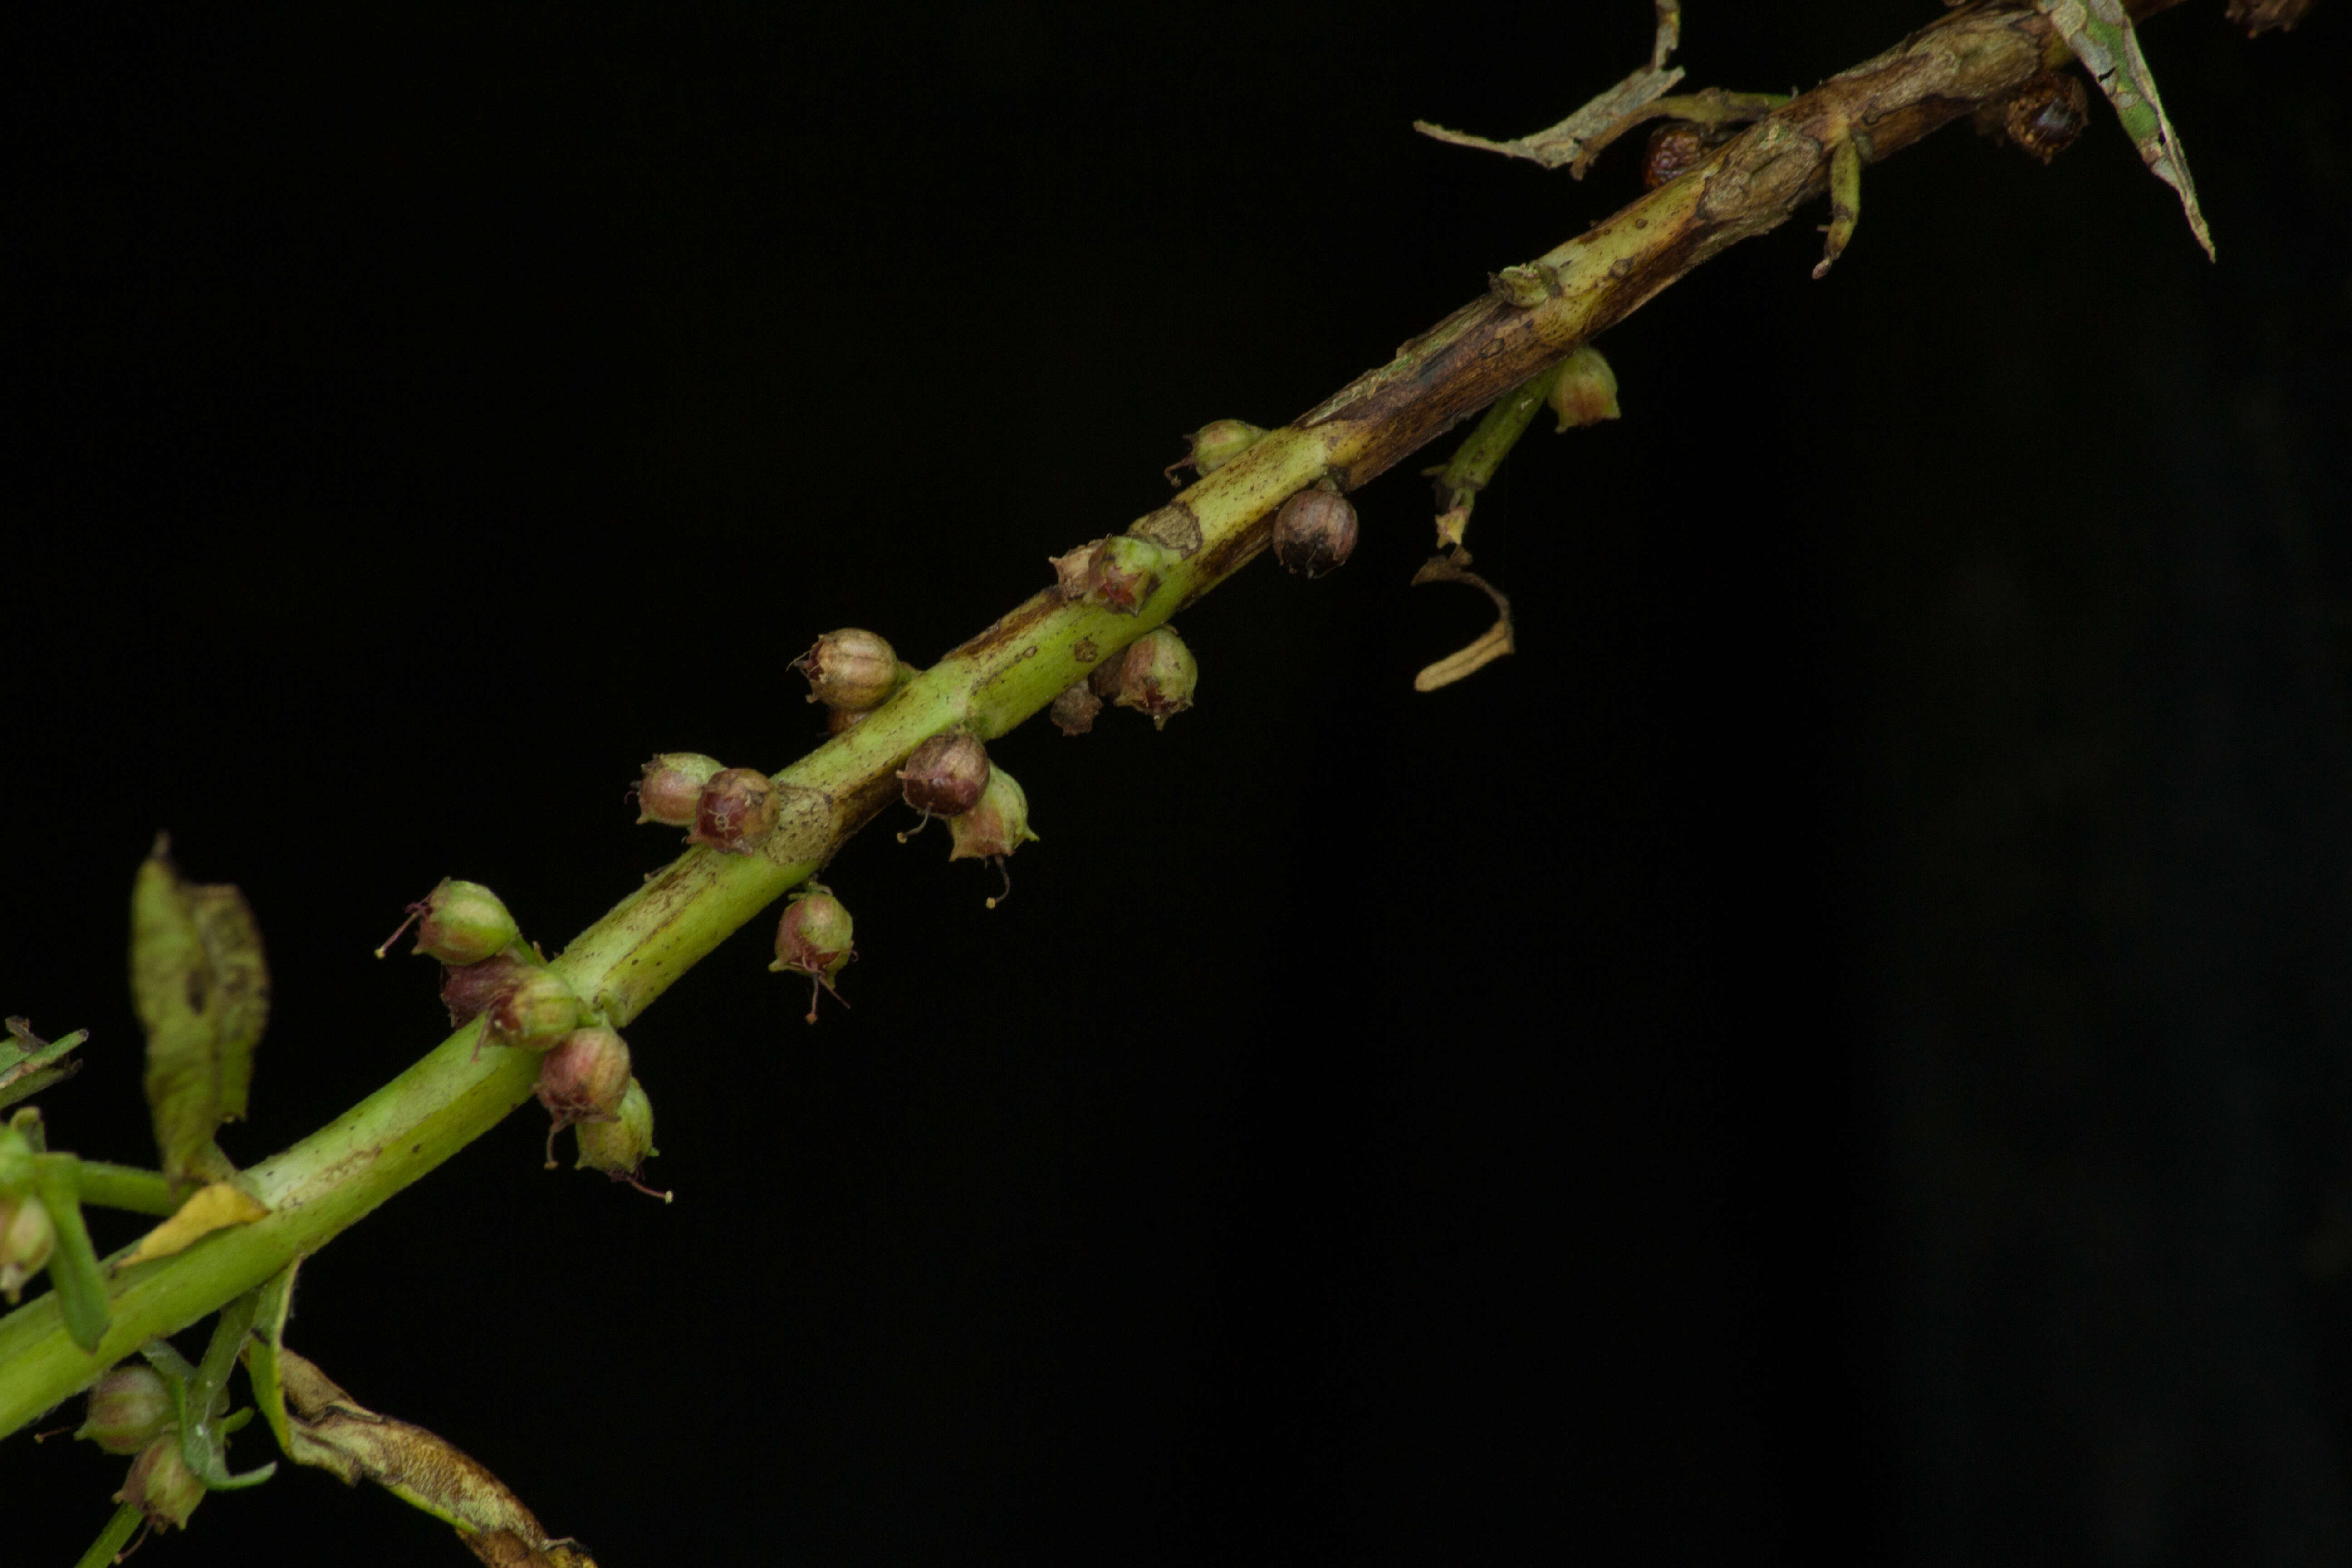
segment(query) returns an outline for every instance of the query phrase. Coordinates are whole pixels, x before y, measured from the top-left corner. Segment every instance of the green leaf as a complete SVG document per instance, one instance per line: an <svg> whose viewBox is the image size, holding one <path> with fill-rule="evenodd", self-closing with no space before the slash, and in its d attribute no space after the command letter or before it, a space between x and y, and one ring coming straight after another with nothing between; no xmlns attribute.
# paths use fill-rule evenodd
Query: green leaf
<svg viewBox="0 0 2352 1568"><path fill-rule="evenodd" d="M232 886L194 886L183 881L169 858L167 838L160 837L135 881L132 906L131 979L135 1003L149 1038L145 1083L164 1173L177 1183L216 1179L227 1172L211 1140L222 1121L244 1114L250 1085L252 1053L268 1018L268 975L257 931L241 894Z"/></svg>
<svg viewBox="0 0 2352 1568"><path fill-rule="evenodd" d="M296 1458L294 1440L289 1431L279 1359L285 1325L289 1314L294 1282L299 1258L257 1289L255 1322L242 1353L254 1398L282 1452Z"/></svg>
<svg viewBox="0 0 2352 1568"><path fill-rule="evenodd" d="M0 1110L27 1098L75 1074L82 1065L79 1060L67 1061L65 1057L88 1039L88 1030L78 1030L54 1042L45 1042L33 1033L26 1018L11 1017L5 1021L8 1040L0 1043Z"/></svg>
<svg viewBox="0 0 2352 1568"><path fill-rule="evenodd" d="M2108 99L2149 170L2178 192L2194 236L2211 259L2215 251L2179 141L2163 108L2151 70L2143 56L2125 0L2034 0Z"/></svg>

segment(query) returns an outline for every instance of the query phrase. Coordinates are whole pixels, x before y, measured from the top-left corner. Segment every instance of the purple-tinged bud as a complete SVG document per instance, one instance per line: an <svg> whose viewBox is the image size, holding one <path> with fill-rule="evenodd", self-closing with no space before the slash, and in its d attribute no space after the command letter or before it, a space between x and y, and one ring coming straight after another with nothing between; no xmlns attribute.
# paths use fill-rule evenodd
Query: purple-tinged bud
<svg viewBox="0 0 2352 1568"><path fill-rule="evenodd" d="M113 1500L137 1507L155 1530L184 1526L207 1489L184 1461L178 1435L173 1433L154 1439L139 1452L121 1489L114 1494Z"/></svg>
<svg viewBox="0 0 2352 1568"><path fill-rule="evenodd" d="M1559 432L1620 417L1618 384L1612 367L1597 349L1586 344L1569 355L1549 395L1549 405L1559 417Z"/></svg>
<svg viewBox="0 0 2352 1568"><path fill-rule="evenodd" d="M621 1035L608 1027L593 1026L574 1029L543 1057L534 1092L554 1119L549 1137L548 1169L555 1168L552 1146L555 1134L572 1123L606 1121L616 1115L631 1075L630 1052Z"/></svg>
<svg viewBox="0 0 2352 1568"><path fill-rule="evenodd" d="M1189 455L1162 471L1171 483L1176 483L1175 471L1191 466L1203 478L1224 466L1265 437L1265 429L1238 419L1218 419L1186 437L1192 449Z"/></svg>
<svg viewBox="0 0 2352 1568"><path fill-rule="evenodd" d="M1273 530L1273 548L1286 571L1315 579L1345 563L1355 548L1359 533L1357 512L1349 501L1334 492L1310 487L1291 496L1277 512Z"/></svg>
<svg viewBox="0 0 2352 1568"><path fill-rule="evenodd" d="M700 795L695 826L687 841L729 853L748 853L762 843L774 828L781 813L781 799L772 780L756 769L732 768L720 771L709 781Z"/></svg>
<svg viewBox="0 0 2352 1568"><path fill-rule="evenodd" d="M892 646L874 632L855 628L845 628L823 635L811 650L793 662L811 682L810 702L823 702L832 708L856 710L870 710L884 701L898 685L900 666Z"/></svg>
<svg viewBox="0 0 2352 1568"><path fill-rule="evenodd" d="M1181 560L1175 552L1151 540L1123 534L1097 541L1054 560L1059 590L1066 599L1086 599L1118 613L1134 614L1157 593L1165 575Z"/></svg>
<svg viewBox="0 0 2352 1568"><path fill-rule="evenodd" d="M977 804L969 811L949 821L953 839L950 861L967 858L994 859L1005 879L1003 893L986 901L992 910L1010 891L1009 873L1003 863L1024 842L1037 841L1038 837L1029 829L1025 793L1007 771L999 766L992 771L987 785Z"/></svg>
<svg viewBox="0 0 2352 1568"><path fill-rule="evenodd" d="M23 1285L40 1272L49 1259L56 1239L54 1221L38 1197L26 1194L14 1198L0 1197L0 1293L12 1306L19 1300Z"/></svg>
<svg viewBox="0 0 2352 1568"><path fill-rule="evenodd" d="M776 962L770 966L772 972L802 973L812 978L811 1008L806 1021L815 1023L818 986L839 996L832 980L855 955L853 919L843 904L824 886L813 882L793 897L780 921L776 940Z"/></svg>
<svg viewBox="0 0 2352 1568"><path fill-rule="evenodd" d="M1055 699L1049 708L1049 717L1065 736L1074 736L1089 732L1104 701L1091 689L1088 682L1082 681L1070 686Z"/></svg>
<svg viewBox="0 0 2352 1568"><path fill-rule="evenodd" d="M581 1010L579 1000L570 985L548 969L532 967L499 994L484 1009L484 1037L492 1042L511 1047L537 1051L550 1050L579 1025Z"/></svg>
<svg viewBox="0 0 2352 1568"><path fill-rule="evenodd" d="M669 1202L674 1194L649 1188L642 1181L644 1161L659 1154L653 1143L654 1119L649 1099L637 1080L632 1076L614 1117L607 1121L583 1123L575 1133L579 1154L574 1168L602 1171L615 1182L625 1182L639 1191Z"/></svg>
<svg viewBox="0 0 2352 1568"><path fill-rule="evenodd" d="M979 800L992 771L985 747L976 735L958 729L933 735L919 744L895 775L902 784L902 795L908 805L921 813L925 823L933 816L953 817L970 809Z"/></svg>
<svg viewBox="0 0 2352 1568"><path fill-rule="evenodd" d="M1118 705L1146 712L1163 730L1167 719L1189 708L1197 684L1197 661L1181 638L1171 627L1161 626L1129 646L1119 661L1114 700Z"/></svg>
<svg viewBox="0 0 2352 1568"><path fill-rule="evenodd" d="M643 764L643 778L633 789L641 808L638 825L652 823L673 826L690 827L694 824L704 785L723 768L717 759L697 752L659 753Z"/></svg>
<svg viewBox="0 0 2352 1568"><path fill-rule="evenodd" d="M491 890L478 883L445 878L426 899L408 907L408 919L375 952L380 959L413 921L418 926L414 952L430 956L448 965L468 965L491 958L520 939L520 929L504 905Z"/></svg>
<svg viewBox="0 0 2352 1568"><path fill-rule="evenodd" d="M517 984L535 967L508 952L473 964L445 968L440 994L455 1028L482 1013L506 990Z"/></svg>
<svg viewBox="0 0 2352 1568"><path fill-rule="evenodd" d="M103 1451L120 1455L139 1453L173 1426L173 1407L169 1388L159 1373L144 1363L124 1363L104 1373L89 1392L85 1423L73 1436L96 1443Z"/></svg>

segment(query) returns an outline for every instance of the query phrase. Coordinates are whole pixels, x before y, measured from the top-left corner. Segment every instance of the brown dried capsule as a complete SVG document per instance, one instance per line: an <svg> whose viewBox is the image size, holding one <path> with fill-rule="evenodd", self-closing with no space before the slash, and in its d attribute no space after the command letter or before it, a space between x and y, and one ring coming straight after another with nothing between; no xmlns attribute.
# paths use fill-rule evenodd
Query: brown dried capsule
<svg viewBox="0 0 2352 1568"><path fill-rule="evenodd" d="M782 806L776 788L770 777L752 768L724 769L707 783L700 795L694 827L687 841L729 853L749 853L768 837L778 821Z"/></svg>
<svg viewBox="0 0 2352 1568"><path fill-rule="evenodd" d="M440 993L454 1028L481 1014L504 991L518 983L535 967L509 953L502 953L477 963L446 968Z"/></svg>
<svg viewBox="0 0 2352 1568"><path fill-rule="evenodd" d="M1292 495L1277 512L1273 530L1273 545L1278 560L1288 572L1316 579L1347 562L1356 545L1360 528L1355 509L1343 496L1312 487Z"/></svg>
<svg viewBox="0 0 2352 1568"><path fill-rule="evenodd" d="M2047 164L2072 145L2090 122L2088 93L2079 76L2071 73L2046 73L2001 103L2001 132L2016 146Z"/></svg>
<svg viewBox="0 0 2352 1568"><path fill-rule="evenodd" d="M923 820L911 834L935 816L952 818L971 809L982 795L992 770L987 752L978 737L960 729L932 735L917 747L903 768L894 774L902 782L902 795L908 805L921 813Z"/></svg>
<svg viewBox="0 0 2352 1568"><path fill-rule="evenodd" d="M701 753L674 752L658 754L643 764L643 776L633 791L642 809L637 824L656 823L667 826L690 827L694 823L703 788L723 767L718 760Z"/></svg>
<svg viewBox="0 0 2352 1568"><path fill-rule="evenodd" d="M1644 188L1654 190L1705 161L1727 139L1732 128L1715 128L1677 121L1661 125L1649 136L1643 168Z"/></svg>
<svg viewBox="0 0 2352 1568"><path fill-rule="evenodd" d="M534 1093L554 1119L549 1136L547 1168L556 1168L552 1149L555 1134L576 1122L609 1120L617 1113L631 1076L630 1052L620 1034L607 1027L594 1026L572 1030L542 1058Z"/></svg>
<svg viewBox="0 0 2352 1568"><path fill-rule="evenodd" d="M1065 689L1049 707L1049 717L1066 737L1089 732L1103 706L1103 700L1091 689L1089 682L1081 681Z"/></svg>
<svg viewBox="0 0 2352 1568"><path fill-rule="evenodd" d="M1137 710L1152 717L1156 727L1163 729L1167 719L1191 707L1199 674L1195 658L1172 627L1161 626L1129 646L1119 661L1115 701L1120 706Z"/></svg>
<svg viewBox="0 0 2352 1568"><path fill-rule="evenodd" d="M894 648L877 634L858 628L845 628L824 634L809 651L793 663L808 679L812 689L807 700L854 710L870 710L884 701L897 687L900 668Z"/></svg>

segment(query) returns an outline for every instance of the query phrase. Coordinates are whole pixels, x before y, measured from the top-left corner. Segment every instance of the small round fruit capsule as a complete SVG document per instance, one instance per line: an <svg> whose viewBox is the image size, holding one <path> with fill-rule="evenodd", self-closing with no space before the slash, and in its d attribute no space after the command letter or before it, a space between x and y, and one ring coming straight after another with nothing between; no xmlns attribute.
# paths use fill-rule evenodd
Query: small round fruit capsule
<svg viewBox="0 0 2352 1568"><path fill-rule="evenodd" d="M776 961L770 967L772 972L802 973L812 978L811 1007L806 1021L816 1023L819 986L841 999L832 981L854 956L854 921L845 906L822 885L812 883L792 899L780 921L776 940Z"/></svg>
<svg viewBox="0 0 2352 1568"><path fill-rule="evenodd" d="M414 951L451 965L473 964L494 956L520 939L520 929L504 905L491 890L478 883L445 878L425 900L408 907L408 919L375 952L380 959L412 921L418 924Z"/></svg>
<svg viewBox="0 0 2352 1568"><path fill-rule="evenodd" d="M543 1057L534 1092L554 1119L548 1142L548 1169L556 1168L551 1146L556 1133L573 1123L605 1120L616 1115L631 1075L630 1051L620 1035L608 1027L592 1026L573 1030Z"/></svg>
<svg viewBox="0 0 2352 1568"><path fill-rule="evenodd" d="M47 1208L38 1197L26 1194L15 1198L0 1198L0 1293L12 1306L19 1300L23 1285L40 1272L50 1258L56 1239L55 1225Z"/></svg>
<svg viewBox="0 0 2352 1568"><path fill-rule="evenodd" d="M136 1362L121 1363L101 1376L89 1392L85 1424L73 1434L78 1438L92 1441L106 1452L121 1455L137 1454L171 1426L173 1415L172 1399L164 1379L152 1367Z"/></svg>
<svg viewBox="0 0 2352 1568"><path fill-rule="evenodd" d="M1103 706L1103 700L1091 689L1088 681L1080 681L1068 688L1058 696L1050 706L1049 717L1065 736L1074 736L1089 732Z"/></svg>
<svg viewBox="0 0 2352 1568"><path fill-rule="evenodd" d="M980 798L992 769L983 742L968 731L956 729L930 736L919 745L895 776L902 782L902 795L907 804L922 814L923 821L908 833L919 831L933 816L953 817L970 809ZM900 834L901 843L909 834Z"/></svg>
<svg viewBox="0 0 2352 1568"><path fill-rule="evenodd" d="M1599 351L1587 344L1569 355L1549 395L1549 405L1559 417L1559 432L1620 417L1618 384L1612 367Z"/></svg>
<svg viewBox="0 0 2352 1568"><path fill-rule="evenodd" d="M1703 162L1725 138L1714 133L1713 130L1689 121L1674 121L1659 126L1649 137L1643 167L1643 180L1646 189L1654 190Z"/></svg>
<svg viewBox="0 0 2352 1568"><path fill-rule="evenodd" d="M1183 640L1171 627L1162 626L1138 639L1126 649L1120 661L1115 700L1118 705L1137 710L1151 717L1156 727L1163 729L1167 719L1189 708L1198 681L1197 662Z"/></svg>
<svg viewBox="0 0 2352 1568"><path fill-rule="evenodd" d="M2001 104L2002 130L2021 149L2047 164L2072 145L2090 123L2087 92L2079 76L2069 73L2043 75Z"/></svg>
<svg viewBox="0 0 2352 1568"><path fill-rule="evenodd" d="M654 1121L649 1099L636 1079L631 1077L614 1117L607 1121L583 1122L575 1133L579 1154L574 1168L601 1171L616 1182L625 1182L643 1193L670 1202L674 1194L649 1188L642 1181L644 1161L659 1154L653 1143Z"/></svg>
<svg viewBox="0 0 2352 1568"><path fill-rule="evenodd" d="M993 769L980 800L970 811L949 820L953 840L950 861L968 858L994 859L1004 879L1003 893L987 900L987 908L994 908L1010 891L1009 873L1003 862L1024 842L1037 841L1038 836L1029 829L1025 793L1008 772L1000 767Z"/></svg>
<svg viewBox="0 0 2352 1568"><path fill-rule="evenodd" d="M507 952L473 964L445 968L440 993L454 1028L480 1015L506 990L518 983L535 967Z"/></svg>
<svg viewBox="0 0 2352 1568"><path fill-rule="evenodd" d="M876 633L857 628L846 628L825 634L793 664L806 676L812 688L807 700L840 710L868 710L887 700L898 684L900 668L893 647Z"/></svg>
<svg viewBox="0 0 2352 1568"><path fill-rule="evenodd" d="M549 970L532 967L492 1000L484 1011L484 1037L498 1045L541 1052L553 1047L579 1025L580 1002L570 985Z"/></svg>
<svg viewBox="0 0 2352 1568"><path fill-rule="evenodd" d="M750 853L774 829L781 812L780 795L772 781L756 769L730 768L715 774L704 787L688 842L730 853Z"/></svg>
<svg viewBox="0 0 2352 1568"><path fill-rule="evenodd" d="M1238 419L1219 419L1187 436L1191 449L1189 456L1163 470L1172 485L1176 470L1190 466L1203 478L1227 464L1265 436L1265 429Z"/></svg>
<svg viewBox="0 0 2352 1568"><path fill-rule="evenodd" d="M652 823L673 826L690 827L694 823L703 788L713 776L722 771L722 764L716 759L699 752L658 753L643 765L641 781L633 789L641 809L638 825Z"/></svg>
<svg viewBox="0 0 2352 1568"><path fill-rule="evenodd" d="M141 1449L121 1490L114 1494L113 1500L138 1508L155 1530L184 1526L207 1489L186 1464L176 1431L158 1437Z"/></svg>
<svg viewBox="0 0 2352 1568"><path fill-rule="evenodd" d="M1174 551L1152 540L1124 534L1097 541L1054 560L1059 590L1066 599L1085 599L1121 614L1134 614L1157 593L1165 575L1181 559Z"/></svg>
<svg viewBox="0 0 2352 1568"><path fill-rule="evenodd" d="M1356 546L1359 531L1357 513L1351 503L1335 492L1311 488L1292 495L1277 512L1273 530L1273 544L1276 556L1287 572L1315 579L1345 563Z"/></svg>

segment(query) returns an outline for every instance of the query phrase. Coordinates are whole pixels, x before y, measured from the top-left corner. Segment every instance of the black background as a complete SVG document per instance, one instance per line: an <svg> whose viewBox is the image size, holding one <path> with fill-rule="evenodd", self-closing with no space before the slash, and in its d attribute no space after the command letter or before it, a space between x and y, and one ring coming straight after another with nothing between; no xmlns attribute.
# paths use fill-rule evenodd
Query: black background
<svg viewBox="0 0 2352 1568"><path fill-rule="evenodd" d="M1627 1561L2328 1563L2352 1556L2352 1127L2346 460L2352 410L2352 146L2343 7L2250 44L2200 0L2147 32L2221 247L2212 268L2109 118L2049 170L1955 128L1871 174L1855 247L1815 284L1818 212L1704 268L1608 336L1627 417L1595 433L1532 435L1478 509L1470 543L1519 607L1522 652L1452 691L1415 697L1409 677L1485 624L1475 595L1404 584L1429 545L1429 491L1404 468L1367 489L1356 561L1312 586L1259 563L1183 617L1203 668L1199 706L1160 732L1121 712L1079 741L1034 724L999 743L1042 832L992 914L993 874L869 831L833 865L862 950L819 1027L748 929L631 1029L676 1206L539 1163L540 1112L522 1112L308 1264L292 1341L363 1400L455 1439L610 1565L693 1561L1458 1561L1563 1550ZM1647 7L1611 5L771 10L408 6L380 17L118 7L12 23L5 119L5 905L0 1004L50 1033L89 1026L89 1071L44 1100L57 1142L99 1157L149 1158L122 961L129 878L159 826L193 876L242 884L269 938L278 1001L238 1160L304 1135L441 1037L429 966L369 951L439 876L487 880L552 948L674 851L622 798L656 748L780 767L817 734L789 660L828 626L868 625L926 660L1042 585L1045 557L1157 505L1180 432L1223 416L1285 421L1522 260L1638 194L1630 153L1584 183L1417 139L1413 117L1506 135L1544 125L1644 57ZM379 1493L297 1470L208 1503L153 1562L463 1562L443 1527ZM1691 84L1784 89L1862 59L1932 5L1692 6ZM19 1436L0 1448L8 1557L64 1563L104 1521L121 1462Z"/></svg>

